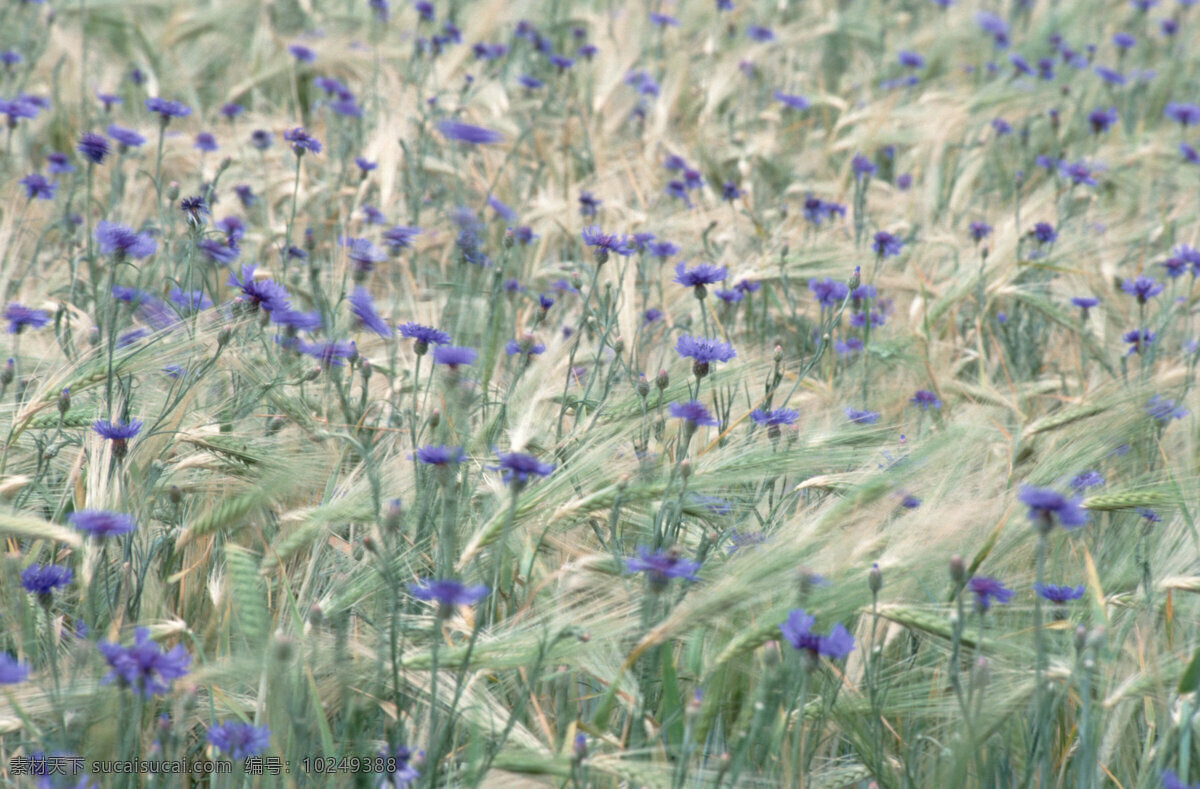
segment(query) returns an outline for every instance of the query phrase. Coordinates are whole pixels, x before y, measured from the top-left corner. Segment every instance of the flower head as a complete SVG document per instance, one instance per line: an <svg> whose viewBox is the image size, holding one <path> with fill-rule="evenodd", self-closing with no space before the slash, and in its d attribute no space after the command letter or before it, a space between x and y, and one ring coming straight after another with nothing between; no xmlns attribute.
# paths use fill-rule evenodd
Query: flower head
<svg viewBox="0 0 1200 789"><path fill-rule="evenodd" d="M699 289L703 289L707 285L719 282L727 277L727 268L711 264L703 263L689 269L681 262L675 266L675 276L673 281L682 285Z"/></svg>
<svg viewBox="0 0 1200 789"><path fill-rule="evenodd" d="M163 125L167 124L171 118L180 118L189 116L193 110L189 107L179 102L154 97L145 99L144 103L147 110L158 114Z"/></svg>
<svg viewBox="0 0 1200 789"><path fill-rule="evenodd" d="M303 127L296 127L284 132L283 136L286 142L291 143L293 151L297 157L302 156L306 152L317 154L322 151L322 145L316 138L306 132Z"/></svg>
<svg viewBox="0 0 1200 789"><path fill-rule="evenodd" d="M877 422L880 416L878 412L867 410L863 410L847 407L844 412L848 420L856 424L864 425L873 424Z"/></svg>
<svg viewBox="0 0 1200 789"><path fill-rule="evenodd" d="M266 727L258 727L251 724L234 721L226 721L210 728L207 736L208 742L221 752L227 753L234 760L257 755L266 750L269 745L270 730Z"/></svg>
<svg viewBox="0 0 1200 789"><path fill-rule="evenodd" d="M903 241L898 237L886 231L880 231L875 234L872 247L877 257L883 259L898 255L903 245Z"/></svg>
<svg viewBox="0 0 1200 789"><path fill-rule="evenodd" d="M1048 244L1054 242L1057 238L1057 233L1053 225L1045 222L1040 222L1035 224L1034 229L1029 233L1041 244Z"/></svg>
<svg viewBox="0 0 1200 789"><path fill-rule="evenodd" d="M472 365L479 354L473 348L458 346L440 345L433 350L433 363L445 365L453 370L462 365Z"/></svg>
<svg viewBox="0 0 1200 789"><path fill-rule="evenodd" d="M1189 414L1188 410L1181 405L1176 405L1174 400L1164 398L1156 394L1148 402L1145 408L1146 414L1162 424L1168 423L1173 419L1181 419Z"/></svg>
<svg viewBox="0 0 1200 789"><path fill-rule="evenodd" d="M12 301L5 308L3 316L9 323L8 330L10 334L20 334L27 328L39 329L50 321L48 314L44 311L27 307Z"/></svg>
<svg viewBox="0 0 1200 789"><path fill-rule="evenodd" d="M1144 304L1151 298L1162 292L1163 286L1151 278L1140 274L1136 279L1132 280L1126 278L1123 282L1121 286L1122 291L1130 295L1135 296L1139 304Z"/></svg>
<svg viewBox="0 0 1200 789"><path fill-rule="evenodd" d="M503 481L516 487L523 487L533 477L548 477L555 468L554 464L544 463L531 455L514 452L512 453L497 453L499 464L492 469L502 471Z"/></svg>
<svg viewBox="0 0 1200 789"><path fill-rule="evenodd" d="M122 685L140 691L146 698L156 694L166 694L169 690L169 681L186 675L190 658L181 644L164 653L156 643L150 639L148 629L140 627L135 630L135 643L128 647L106 642L98 643L98 648L106 659L112 670L106 678L106 682L117 681Z"/></svg>
<svg viewBox="0 0 1200 789"><path fill-rule="evenodd" d="M1084 586L1080 585L1074 587L1049 584L1034 584L1033 587L1036 593L1044 599L1057 604L1061 604L1078 599L1084 594Z"/></svg>
<svg viewBox="0 0 1200 789"><path fill-rule="evenodd" d="M135 419L131 420L127 423L100 419L95 421L92 426L94 431L104 439L116 441L127 441L138 434L142 426L142 421Z"/></svg>
<svg viewBox="0 0 1200 789"><path fill-rule="evenodd" d="M835 306L849 295L849 287L844 283L827 277L822 280L810 279L808 289L814 294L822 308Z"/></svg>
<svg viewBox="0 0 1200 789"><path fill-rule="evenodd" d="M27 664L21 663L11 656L6 652L0 652L0 685L7 684L15 684L25 681L29 673L29 668Z"/></svg>
<svg viewBox="0 0 1200 789"><path fill-rule="evenodd" d="M417 460L428 465L441 466L457 465L467 459L461 447L451 447L444 445L428 445L418 449L414 455Z"/></svg>
<svg viewBox="0 0 1200 789"><path fill-rule="evenodd" d="M106 537L128 533L135 529L136 525L131 516L121 513L99 510L79 510L68 515L68 520L74 527L95 537Z"/></svg>
<svg viewBox="0 0 1200 789"><path fill-rule="evenodd" d="M449 607L459 605L472 605L487 596L490 591L486 585L466 586L456 580L444 580L429 579L408 586L409 592L418 599L429 601L436 601L440 606Z"/></svg>
<svg viewBox="0 0 1200 789"><path fill-rule="evenodd" d="M718 420L710 414L705 406L698 399L683 403L670 403L668 410L672 417L681 419L693 427L700 426L719 426Z"/></svg>
<svg viewBox="0 0 1200 789"><path fill-rule="evenodd" d="M109 254L123 258L144 258L154 253L157 248L156 242L149 234L138 233L126 226L102 220L98 222L93 235L103 254Z"/></svg>
<svg viewBox="0 0 1200 789"><path fill-rule="evenodd" d="M56 588L67 586L73 578L73 572L70 568L53 564L31 564L22 571L20 576L22 587L28 592L39 595L48 595Z"/></svg>
<svg viewBox="0 0 1200 789"><path fill-rule="evenodd" d="M942 403L935 393L927 390L918 390L910 400L909 402L917 406L922 410L935 409L940 409Z"/></svg>
<svg viewBox="0 0 1200 789"><path fill-rule="evenodd" d="M450 336L443 331L411 322L398 326L401 337L415 340L415 350L418 355L425 355L429 345L448 345L451 341Z"/></svg>
<svg viewBox="0 0 1200 789"><path fill-rule="evenodd" d="M1002 582L995 578L986 576L974 576L967 582L967 589L976 595L976 603L980 610L985 611L989 609L992 601L1004 604L1010 602L1015 593L1004 586Z"/></svg>
<svg viewBox="0 0 1200 789"><path fill-rule="evenodd" d="M388 338L392 336L393 330L378 314L368 291L360 286L355 289L349 300L353 316L360 325L382 337Z"/></svg>
<svg viewBox="0 0 1200 789"><path fill-rule="evenodd" d="M854 640L840 623L835 624L828 635L820 635L813 632L811 628L816 619L801 609L790 610L787 619L779 625L780 632L786 641L797 650L805 650L813 659L823 655L835 660L845 658L855 647Z"/></svg>
<svg viewBox="0 0 1200 789"><path fill-rule="evenodd" d="M621 256L628 256L632 254L633 250L628 240L614 233L604 233L596 224L584 228L581 234L584 244L593 248L593 253L598 263L606 262L609 253Z"/></svg>
<svg viewBox="0 0 1200 789"><path fill-rule="evenodd" d="M80 141L77 146L77 151L86 159L95 164L102 164L110 151L107 139L102 135L90 132L86 132L81 135Z"/></svg>
<svg viewBox="0 0 1200 789"><path fill-rule="evenodd" d="M504 137L501 133L482 127L447 119L437 123L437 129L447 140L478 145L499 143L504 141Z"/></svg>
<svg viewBox="0 0 1200 789"><path fill-rule="evenodd" d="M32 173L20 179L19 183L24 187L27 199L34 199L49 200L53 199L58 183L49 181L39 173Z"/></svg>
<svg viewBox="0 0 1200 789"><path fill-rule="evenodd" d="M647 548L638 546L638 556L634 558L627 558L625 564L627 573L645 572L652 589L663 590L672 578L680 578L694 582L699 580L695 574L700 568L700 563L683 558L676 550L652 552Z"/></svg>
<svg viewBox="0 0 1200 789"><path fill-rule="evenodd" d="M1081 499L1077 498L1069 499L1051 489L1039 488L1023 484L1017 498L1029 508L1027 515L1040 531L1050 531L1056 521L1067 530L1086 524L1088 518L1087 514L1080 506Z"/></svg>
<svg viewBox="0 0 1200 789"><path fill-rule="evenodd" d="M676 350L681 357L693 359L693 371L697 378L704 377L708 373L710 365L714 362L727 362L737 355L735 350L728 344L716 338L706 338L682 335L677 339Z"/></svg>
<svg viewBox="0 0 1200 789"><path fill-rule="evenodd" d="M776 427L784 425L793 425L797 420L799 415L796 410L785 408L770 410L765 410L761 408L756 408L750 414L752 421L760 425L770 427Z"/></svg>
<svg viewBox="0 0 1200 789"><path fill-rule="evenodd" d="M1128 343L1130 346L1125 355L1127 356L1135 353L1140 354L1145 351L1147 347L1154 343L1156 336L1154 333L1146 329L1137 329L1135 328L1125 333L1122 338L1124 342Z"/></svg>

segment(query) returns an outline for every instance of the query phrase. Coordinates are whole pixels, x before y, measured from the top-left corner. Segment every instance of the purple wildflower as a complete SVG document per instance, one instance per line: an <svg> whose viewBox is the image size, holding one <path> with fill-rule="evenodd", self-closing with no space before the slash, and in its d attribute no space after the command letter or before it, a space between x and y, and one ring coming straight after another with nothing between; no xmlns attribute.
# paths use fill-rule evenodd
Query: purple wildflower
<svg viewBox="0 0 1200 789"><path fill-rule="evenodd" d="M787 620L779 625L779 630L786 641L797 651L804 650L813 660L822 655L834 660L845 658L855 647L854 640L840 623L835 624L828 635L819 635L811 631L815 619L802 609L789 610Z"/></svg>
<svg viewBox="0 0 1200 789"><path fill-rule="evenodd" d="M976 595L976 601L978 608L982 611L988 611L993 600L1002 604L1008 603L1014 597L1014 592L1004 586L1002 582L996 578L985 576L974 576L967 583L967 589Z"/></svg>
<svg viewBox="0 0 1200 789"><path fill-rule="evenodd" d="M169 690L169 681L186 675L190 657L181 645L177 645L165 654L150 638L148 628L138 627L135 632L135 643L129 648L106 642L99 643L98 647L112 669L105 681L117 681L123 686L134 688L147 697L157 694L166 694Z"/></svg>
<svg viewBox="0 0 1200 789"><path fill-rule="evenodd" d="M433 363L445 365L453 370L462 365L472 365L479 354L474 348L444 345L440 345L433 350Z"/></svg>
<svg viewBox="0 0 1200 789"><path fill-rule="evenodd" d="M490 144L503 142L504 136L498 132L485 128L448 119L440 121L437 125L438 131L448 140L470 144Z"/></svg>
<svg viewBox="0 0 1200 789"><path fill-rule="evenodd" d="M1060 605L1081 598L1084 592L1084 586L1080 585L1074 587L1049 584L1035 584L1033 586L1034 591L1045 600L1055 603Z"/></svg>
<svg viewBox="0 0 1200 789"><path fill-rule="evenodd" d="M387 338L391 337L393 333L392 328L381 318L376 310L370 295L366 289L361 286L356 288L349 299L352 313L359 324L382 337Z"/></svg>
<svg viewBox="0 0 1200 789"><path fill-rule="evenodd" d="M237 760L257 755L268 749L270 732L267 727L258 727L251 724L232 721L226 721L209 729L207 737L209 743L220 751L228 754L232 760Z"/></svg>
<svg viewBox="0 0 1200 789"><path fill-rule="evenodd" d="M126 514L100 510L88 509L90 510L79 510L70 514L68 520L72 526L95 537L101 538L129 533L136 528L136 524L131 516Z"/></svg>
<svg viewBox="0 0 1200 789"><path fill-rule="evenodd" d="M700 564L682 557L674 549L663 552L652 552L647 548L638 546L638 557L625 559L626 572L632 573L639 572L647 573L648 582L653 590L660 591L664 590L672 578L679 578L694 582L699 580L695 574L700 568Z"/></svg>
<svg viewBox="0 0 1200 789"><path fill-rule="evenodd" d="M690 427L705 426L719 426L718 420L710 414L705 406L698 399L682 403L671 403L668 409L670 416L684 420Z"/></svg>
<svg viewBox="0 0 1200 789"><path fill-rule="evenodd" d="M1088 519L1087 513L1080 507L1081 499L1077 498L1068 499L1054 490L1023 485L1018 495L1018 499L1029 508L1027 516L1041 532L1049 532L1056 521L1065 529L1069 530L1086 524Z"/></svg>

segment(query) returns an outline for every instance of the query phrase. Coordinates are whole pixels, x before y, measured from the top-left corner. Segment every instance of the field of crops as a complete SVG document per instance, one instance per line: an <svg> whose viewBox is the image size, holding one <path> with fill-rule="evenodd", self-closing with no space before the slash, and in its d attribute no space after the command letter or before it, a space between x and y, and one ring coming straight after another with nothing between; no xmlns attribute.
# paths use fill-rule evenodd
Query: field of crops
<svg viewBox="0 0 1200 789"><path fill-rule="evenodd" d="M1200 11L1193 0L677 0L444 0L410 3L382 0L7 0L0 9L0 284L0 541L0 785L22 787L664 787L1192 789L1200 786L1200 399L1195 388L1200 347Z"/></svg>

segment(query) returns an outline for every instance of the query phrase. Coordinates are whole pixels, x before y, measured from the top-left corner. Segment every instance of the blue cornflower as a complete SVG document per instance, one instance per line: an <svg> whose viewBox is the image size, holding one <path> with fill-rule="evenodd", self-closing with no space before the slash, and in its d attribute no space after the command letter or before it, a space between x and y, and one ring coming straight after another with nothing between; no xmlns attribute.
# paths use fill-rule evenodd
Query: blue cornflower
<svg viewBox="0 0 1200 789"><path fill-rule="evenodd" d="M877 166L869 159L860 153L856 153L852 159L851 166L856 179L873 176L877 170Z"/></svg>
<svg viewBox="0 0 1200 789"><path fill-rule="evenodd" d="M273 134L266 130L258 129L251 132L251 145L257 150L261 152L269 148L273 143Z"/></svg>
<svg viewBox="0 0 1200 789"><path fill-rule="evenodd" d="M481 240L473 227L465 227L457 234L456 245L464 261L482 267L491 266L491 260L481 247Z"/></svg>
<svg viewBox="0 0 1200 789"><path fill-rule="evenodd" d="M258 755L269 747L270 730L266 727L258 727L251 724L232 721L226 721L209 729L207 737L209 743L219 751L229 754L231 759L236 760Z"/></svg>
<svg viewBox="0 0 1200 789"><path fill-rule="evenodd" d="M39 173L31 173L18 181L25 189L27 199L33 199L50 200L54 197L57 186L56 182L49 181Z"/></svg>
<svg viewBox="0 0 1200 789"><path fill-rule="evenodd" d="M418 449L415 454L415 458L422 463L442 467L463 462L466 458L462 447L452 447L444 445L428 445Z"/></svg>
<svg viewBox="0 0 1200 789"><path fill-rule="evenodd" d="M93 430L104 439L111 440L115 442L125 442L134 437L139 433L143 423L139 420L133 419L126 423L119 421L114 422L106 419L99 419L92 423Z"/></svg>
<svg viewBox="0 0 1200 789"><path fill-rule="evenodd" d="M79 510L68 515L68 520L72 526L95 537L100 538L124 534L132 531L136 528L136 524L131 516L126 514L100 510L88 509L90 510Z"/></svg>
<svg viewBox="0 0 1200 789"><path fill-rule="evenodd" d="M679 22L675 17L665 14L651 12L649 15L649 21L653 24L663 27L679 27Z"/></svg>
<svg viewBox="0 0 1200 789"><path fill-rule="evenodd" d="M452 371L461 365L470 365L474 363L478 355L475 349L467 347L440 345L434 349L432 356L434 363L448 366Z"/></svg>
<svg viewBox="0 0 1200 789"><path fill-rule="evenodd" d="M927 390L918 390L910 400L909 402L917 406L922 410L927 410L931 408L936 410L941 408L942 402L935 393Z"/></svg>
<svg viewBox="0 0 1200 789"><path fill-rule="evenodd" d="M736 183L732 181L727 181L722 184L722 200L729 202L733 202L741 197L743 193L738 187Z"/></svg>
<svg viewBox="0 0 1200 789"><path fill-rule="evenodd" d="M845 207L836 203L824 201L811 195L806 196L803 209L803 214L806 220L814 225L819 225L826 219L830 219L835 215L845 215Z"/></svg>
<svg viewBox="0 0 1200 789"><path fill-rule="evenodd" d="M234 243L228 243L212 238L205 238L198 241L196 245L210 261L218 265L228 265L236 261L240 255L240 248Z"/></svg>
<svg viewBox="0 0 1200 789"><path fill-rule="evenodd" d="M685 263L679 262L675 268L674 282L695 289L697 298L703 298L706 292L704 286L719 282L727 277L727 268L706 263L702 263L688 270Z"/></svg>
<svg viewBox="0 0 1200 789"><path fill-rule="evenodd" d="M1087 524L1088 514L1080 506L1081 498L1068 499L1054 490L1023 485L1018 495L1018 499L1029 508L1027 516L1039 531L1048 532L1052 529L1056 520L1065 529L1069 530Z"/></svg>
<svg viewBox="0 0 1200 789"><path fill-rule="evenodd" d="M1096 307L1099 303L1099 299L1092 297L1073 297L1070 302L1075 306L1081 309L1083 318L1087 319L1090 309Z"/></svg>
<svg viewBox="0 0 1200 789"><path fill-rule="evenodd" d="M797 420L799 415L796 410L785 408L770 410L765 410L761 408L755 408L750 414L752 421L760 425L768 427L778 427L784 425L793 425Z"/></svg>
<svg viewBox="0 0 1200 789"><path fill-rule="evenodd" d="M519 226L517 227L508 229L512 236L513 240L522 245L528 245L541 236L534 233L530 226Z"/></svg>
<svg viewBox="0 0 1200 789"><path fill-rule="evenodd" d="M1194 784L1187 784L1182 781L1177 774L1168 769L1161 772L1162 789L1200 789L1200 783Z"/></svg>
<svg viewBox="0 0 1200 789"><path fill-rule="evenodd" d="M421 229L416 227L395 226L383 233L382 236L384 242L388 247L392 253L397 253L407 248L411 248L413 236L421 233Z"/></svg>
<svg viewBox="0 0 1200 789"><path fill-rule="evenodd" d="M803 650L814 660L823 655L835 660L844 658L855 648L855 641L840 622L835 624L828 635L814 634L811 629L816 619L801 609L789 610L787 620L779 625L780 632L786 641L796 650Z"/></svg>
<svg viewBox="0 0 1200 789"><path fill-rule="evenodd" d="M1084 592L1084 586L1080 585L1074 587L1049 584L1039 584L1035 583L1033 586L1034 591L1044 599L1060 605L1080 598Z"/></svg>
<svg viewBox="0 0 1200 789"><path fill-rule="evenodd" d="M138 233L126 226L102 220L98 222L93 235L100 248L100 252L104 254L111 254L120 258L144 258L154 253L157 248L156 241L147 234Z"/></svg>
<svg viewBox="0 0 1200 789"><path fill-rule="evenodd" d="M773 98L781 103L787 108L795 110L804 110L809 108L810 104L806 98L800 95L789 94L776 90L773 94Z"/></svg>
<svg viewBox="0 0 1200 789"><path fill-rule="evenodd" d="M550 54L547 58L547 62L556 68L560 74L574 65L574 59L560 54Z"/></svg>
<svg viewBox="0 0 1200 789"><path fill-rule="evenodd" d="M147 110L159 114L161 123L165 126L173 118L180 118L189 116L193 109L179 102L154 97L145 99L144 104Z"/></svg>
<svg viewBox="0 0 1200 789"><path fill-rule="evenodd" d="M975 14L975 19L982 31L992 36L996 49L1006 49L1009 44L1009 26L1003 19L992 13L984 11L980 11Z"/></svg>
<svg viewBox="0 0 1200 789"><path fill-rule="evenodd" d="M1181 405L1176 405L1174 400L1164 398L1156 394L1148 402L1145 408L1145 413L1160 423L1167 423L1174 419L1178 420L1188 415L1188 410Z"/></svg>
<svg viewBox="0 0 1200 789"><path fill-rule="evenodd" d="M382 337L391 337L393 333L392 329L378 314L368 291L359 285L349 298L352 313L358 324Z"/></svg>
<svg viewBox="0 0 1200 789"><path fill-rule="evenodd" d="M405 338L415 339L414 350L417 355L424 355L427 351L429 345L449 345L451 339L449 335L443 331L411 322L398 326L400 335Z"/></svg>
<svg viewBox="0 0 1200 789"><path fill-rule="evenodd" d="M1099 486L1104 484L1104 478L1100 473L1094 470L1089 470L1076 475L1070 482L1071 487L1076 490L1086 490L1087 488Z"/></svg>
<svg viewBox="0 0 1200 789"><path fill-rule="evenodd" d="M1091 111L1088 116L1088 120L1091 126L1093 133L1098 134L1105 132L1111 126L1119 120L1119 116L1115 107L1110 107L1106 109L1102 108L1098 108Z"/></svg>
<svg viewBox="0 0 1200 789"><path fill-rule="evenodd" d="M67 586L73 578L73 571L67 567L51 564L31 564L22 571L20 575L22 587L28 592L42 596L48 596L54 589Z"/></svg>
<svg viewBox="0 0 1200 789"><path fill-rule="evenodd" d="M21 663L11 656L6 652L0 652L0 685L7 684L15 684L25 681L29 673L29 668L27 664Z"/></svg>
<svg viewBox="0 0 1200 789"><path fill-rule="evenodd" d="M1123 31L1119 31L1113 35L1112 42L1119 50L1123 51L1133 47L1136 43L1136 38L1132 35Z"/></svg>
<svg viewBox="0 0 1200 789"><path fill-rule="evenodd" d="M1054 227L1050 223L1042 222L1037 222L1030 233L1039 243L1044 245L1054 242L1057 238L1057 233Z"/></svg>
<svg viewBox="0 0 1200 789"><path fill-rule="evenodd" d="M848 420L856 424L866 425L876 423L881 415L877 412L866 410L862 410L848 407L844 409L844 413Z"/></svg>
<svg viewBox="0 0 1200 789"><path fill-rule="evenodd" d="M300 343L297 348L301 353L317 360L321 366L327 369L333 367L344 367L344 360L351 359L357 357L357 351L355 343L351 341L335 340L323 340L312 343Z"/></svg>
<svg viewBox="0 0 1200 789"><path fill-rule="evenodd" d="M682 403L671 403L668 409L670 416L684 420L690 427L705 426L719 426L718 420L710 414L705 406L697 399Z"/></svg>
<svg viewBox="0 0 1200 789"><path fill-rule="evenodd" d="M1151 298L1161 293L1163 289L1163 285L1159 284L1153 279L1140 274L1135 280L1125 279L1121 286L1122 291L1130 295L1135 296L1139 304L1144 304Z"/></svg>
<svg viewBox="0 0 1200 789"><path fill-rule="evenodd" d="M991 226L982 222L971 222L969 226L969 232L972 240L978 243L991 234L992 230Z"/></svg>
<svg viewBox="0 0 1200 789"><path fill-rule="evenodd" d="M1121 86L1125 85L1127 81L1126 77L1119 72L1103 66L1096 66L1093 70L1096 75L1106 82L1117 86Z"/></svg>
<svg viewBox="0 0 1200 789"><path fill-rule="evenodd" d="M581 191L578 198L581 216L585 218L593 218L597 216L599 210L602 205L602 201L594 196L590 191Z"/></svg>
<svg viewBox="0 0 1200 789"><path fill-rule="evenodd" d="M347 249L347 256L354 265L355 273L360 276L370 272L374 269L375 264L382 262L387 259L387 254L377 247L366 238L359 238L341 237L338 242Z"/></svg>
<svg viewBox="0 0 1200 789"><path fill-rule="evenodd" d="M377 168L377 163L366 159L360 156L361 157L355 157L354 162L364 176Z"/></svg>
<svg viewBox="0 0 1200 789"><path fill-rule="evenodd" d="M914 52L903 50L898 53L897 59L900 65L907 68L914 69L918 69L923 68L925 64L925 60L923 56Z"/></svg>
<svg viewBox="0 0 1200 789"><path fill-rule="evenodd" d="M501 470L504 483L513 485L518 488L524 487L532 476L545 477L550 475L555 468L554 464L544 463L531 455L514 452L509 454L497 453L499 464L493 467L493 470Z"/></svg>
<svg viewBox="0 0 1200 789"><path fill-rule="evenodd" d="M203 197L199 195L195 195L183 199L180 203L180 208L187 218L189 225L196 227L202 227L205 223L204 216L210 215L210 209Z"/></svg>
<svg viewBox="0 0 1200 789"><path fill-rule="evenodd" d="M190 657L181 645L177 645L165 654L151 638L147 628L139 627L135 629L135 643L129 647L122 647L117 644L102 642L97 645L112 669L105 681L117 681L123 686L137 690L147 697L157 694L166 694L169 690L168 681L186 675Z"/></svg>
<svg viewBox="0 0 1200 789"><path fill-rule="evenodd" d="M1176 279L1186 273L1189 267L1187 261L1179 257L1174 256L1169 258L1161 264L1166 271L1167 276L1171 279Z"/></svg>
<svg viewBox="0 0 1200 789"><path fill-rule="evenodd" d="M653 241L646 245L646 251L653 256L661 260L665 260L680 253L680 247L669 241L664 240L662 241Z"/></svg>
<svg viewBox="0 0 1200 789"><path fill-rule="evenodd" d="M530 357L544 353L546 346L535 341L532 335L525 335L521 340L511 339L506 345L506 354L510 356L519 355Z"/></svg>
<svg viewBox="0 0 1200 789"><path fill-rule="evenodd" d="M1008 122L1001 118L996 118L991 121L991 125L997 136L998 137L1006 136L1012 132L1012 127Z"/></svg>
<svg viewBox="0 0 1200 789"><path fill-rule="evenodd" d="M849 287L844 283L827 277L822 280L813 279L809 281L808 288L815 296L822 309L835 306L849 295Z"/></svg>
<svg viewBox="0 0 1200 789"><path fill-rule="evenodd" d="M289 294L285 288L271 279L256 280L254 276L256 265L250 264L241 266L241 279L231 272L226 283L230 286L238 288L241 292L245 302L255 309L260 308L268 312L277 309L287 309L289 305Z"/></svg>
<svg viewBox="0 0 1200 789"><path fill-rule="evenodd" d="M67 154L55 151L47 154L46 159L47 172L51 174L64 174L74 172L75 168L70 163Z"/></svg>
<svg viewBox="0 0 1200 789"><path fill-rule="evenodd" d="M448 140L470 144L490 144L504 142L504 137L501 133L485 128L448 119L440 121L436 126L439 132Z"/></svg>
<svg viewBox="0 0 1200 789"><path fill-rule="evenodd" d="M203 152L214 152L218 150L218 145L216 141L215 136L207 132L202 132L197 134L193 147Z"/></svg>
<svg viewBox="0 0 1200 789"><path fill-rule="evenodd" d="M730 305L739 302L745 298L745 293L735 289L719 289L714 291L714 295L723 302Z"/></svg>
<svg viewBox="0 0 1200 789"><path fill-rule="evenodd" d="M974 576L966 583L967 590L975 594L978 608L982 611L988 611L993 600L1002 604L1008 603L1014 597L1014 592L1004 586L1002 582L994 577L982 576Z"/></svg>
<svg viewBox="0 0 1200 789"><path fill-rule="evenodd" d="M243 207L248 208L254 205L258 199L249 185L245 184L239 184L234 187L234 190L243 206Z"/></svg>
<svg viewBox="0 0 1200 789"><path fill-rule="evenodd" d="M1162 519L1155 511L1145 507L1139 507L1136 513L1149 523L1160 523Z"/></svg>
<svg viewBox="0 0 1200 789"><path fill-rule="evenodd" d="M27 328L39 329L50 321L47 313L41 310L31 308L12 302L7 305L3 314L3 318L9 321L8 332L12 334L20 334Z"/></svg>
<svg viewBox="0 0 1200 789"><path fill-rule="evenodd" d="M1169 102L1164 109L1164 115L1169 119L1179 123L1185 127L1191 125L1200 124L1200 105L1185 103Z"/></svg>
<svg viewBox="0 0 1200 789"><path fill-rule="evenodd" d="M645 572L650 586L655 592L664 590L672 578L679 578L694 582L699 580L695 574L700 568L700 564L682 557L674 548L664 552L653 552L647 548L639 546L637 550L639 556L625 559L626 573Z"/></svg>
<svg viewBox="0 0 1200 789"><path fill-rule="evenodd" d="M610 253L622 256L632 255L633 250L626 239L614 233L605 233L597 225L591 225L584 228L581 234L584 244L592 248L594 257L599 264L606 262Z"/></svg>
<svg viewBox="0 0 1200 789"><path fill-rule="evenodd" d="M291 336L300 331L316 331L322 327L322 320L319 312L303 312L288 308L273 310L270 314L270 322L284 327L287 333ZM291 347L292 343L284 343L287 347Z"/></svg>
<svg viewBox="0 0 1200 789"><path fill-rule="evenodd" d="M775 40L775 34L768 28L758 25L749 25L746 29L746 33L747 37L756 42L763 43L770 42Z"/></svg>
<svg viewBox="0 0 1200 789"><path fill-rule="evenodd" d="M884 259L898 255L903 245L903 241L898 237L886 231L880 231L875 234L872 247L877 257Z"/></svg>
<svg viewBox="0 0 1200 789"><path fill-rule="evenodd" d="M220 109L220 114L227 119L232 121L236 117L240 115L244 112L244 108L242 105L235 103L225 103Z"/></svg>
<svg viewBox="0 0 1200 789"><path fill-rule="evenodd" d="M1156 335L1151 331L1144 329L1132 329L1124 334L1122 338L1124 342L1129 343L1130 347L1125 354L1127 356L1135 353L1140 354L1150 345L1154 342Z"/></svg>
<svg viewBox="0 0 1200 789"><path fill-rule="evenodd" d="M123 153L130 149L139 147L146 142L146 138L135 131L112 124L110 124L106 130L107 134L118 143L118 148L119 152Z"/></svg>
<svg viewBox="0 0 1200 789"><path fill-rule="evenodd" d="M300 44L292 44L287 47L287 51L299 62L308 63L315 61L316 57L316 53L308 47Z"/></svg>
<svg viewBox="0 0 1200 789"><path fill-rule="evenodd" d="M517 214L513 209L492 195L488 195L486 201L488 206L502 219L507 222L515 222L517 219Z"/></svg>
<svg viewBox="0 0 1200 789"><path fill-rule="evenodd" d="M298 157L302 156L306 152L317 154L322 151L322 145L316 138L306 132L303 127L296 127L284 132L283 136L285 141L291 143L294 154Z"/></svg>
<svg viewBox="0 0 1200 789"><path fill-rule="evenodd" d="M444 608L460 605L471 605L483 599L490 591L486 585L467 586L457 581L448 579L426 579L417 584L409 584L408 589L414 598L429 601L434 601Z"/></svg>
<svg viewBox="0 0 1200 789"><path fill-rule="evenodd" d="M107 139L102 135L90 132L85 132L81 136L76 150L86 159L95 164L102 164L110 151Z"/></svg>
<svg viewBox="0 0 1200 789"><path fill-rule="evenodd" d="M1080 185L1097 186L1097 181L1095 180L1093 167L1084 161L1080 161L1069 163L1063 161L1059 163L1059 173L1062 177L1070 180L1073 185Z"/></svg>
<svg viewBox="0 0 1200 789"><path fill-rule="evenodd" d="M180 313L186 315L194 313L212 306L213 302L206 296L202 290L183 291L177 287L172 287L168 295L169 300L175 305Z"/></svg>
<svg viewBox="0 0 1200 789"><path fill-rule="evenodd" d="M660 309L654 308L649 308L643 312L643 324L650 324L662 319L663 313Z"/></svg>
<svg viewBox="0 0 1200 789"><path fill-rule="evenodd" d="M750 547L761 544L767 541L767 536L760 532L753 532L739 533L736 529L732 529L729 537L731 544L727 549L727 554L731 555L742 548L746 547Z"/></svg>
<svg viewBox="0 0 1200 789"><path fill-rule="evenodd" d="M697 378L701 378L708 374L711 363L716 362L727 362L736 356L736 351L728 344L721 341L717 338L705 338L682 335L677 339L676 350L681 357L693 358L693 373Z"/></svg>

